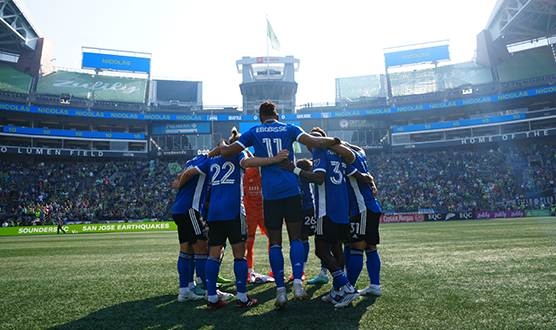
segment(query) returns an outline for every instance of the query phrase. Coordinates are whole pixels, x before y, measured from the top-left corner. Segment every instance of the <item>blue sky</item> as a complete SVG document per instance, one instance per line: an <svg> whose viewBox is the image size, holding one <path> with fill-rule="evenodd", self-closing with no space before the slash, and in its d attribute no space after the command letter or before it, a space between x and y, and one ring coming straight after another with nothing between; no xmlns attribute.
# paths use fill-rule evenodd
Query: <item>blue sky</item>
<svg viewBox="0 0 556 330"><path fill-rule="evenodd" d="M470 0L465 2L444 0L399 1L254 1L124 0L23 0L42 35L52 43L57 67L77 69L81 67L81 46L152 53L151 75L157 78L170 77L203 81L203 101L205 106L241 106L242 99L239 87L241 76L237 71L235 62L245 56L255 57L267 55L266 22L268 18L281 45L280 52L270 49L270 57L291 55L300 60L300 68L295 78L298 85L297 104L334 102L335 92L334 83L336 78L384 73L384 48L449 39L452 63L471 61L476 47L476 37L485 26L497 0Z"/></svg>

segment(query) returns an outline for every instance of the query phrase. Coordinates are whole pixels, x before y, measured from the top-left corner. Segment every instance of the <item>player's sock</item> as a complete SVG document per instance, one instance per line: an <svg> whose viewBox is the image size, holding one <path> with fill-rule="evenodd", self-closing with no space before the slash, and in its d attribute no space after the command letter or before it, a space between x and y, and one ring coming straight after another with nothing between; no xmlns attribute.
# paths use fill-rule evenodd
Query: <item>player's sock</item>
<svg viewBox="0 0 556 330"><path fill-rule="evenodd" d="M365 251L367 258L366 262L368 274L370 279L370 283L376 285L380 285L380 279L381 261L378 252L376 248L372 248L370 249L366 249Z"/></svg>
<svg viewBox="0 0 556 330"><path fill-rule="evenodd" d="M364 251L356 249L351 249L351 257L349 263L346 268L347 270L347 276L349 281L351 285L355 285L363 267L363 257Z"/></svg>
<svg viewBox="0 0 556 330"><path fill-rule="evenodd" d="M306 264L307 263L309 254L310 252L310 244L309 239L304 239L306 240L302 240L303 245L304 249L305 256L304 260Z"/></svg>
<svg viewBox="0 0 556 330"><path fill-rule="evenodd" d="M354 291L353 287L349 282L345 274L340 267L338 269L332 272L332 275L334 279L333 282L334 288L338 288L343 287L344 289L347 293L351 293Z"/></svg>
<svg viewBox="0 0 556 330"><path fill-rule="evenodd" d="M209 257L205 254L206 255L195 255L195 262L197 275L201 280L203 284L206 282L206 267L207 257Z"/></svg>
<svg viewBox="0 0 556 330"><path fill-rule="evenodd" d="M284 287L284 259L280 245L275 244L270 247L269 252L269 259L273 273L273 276L275 280L276 286L279 288Z"/></svg>
<svg viewBox="0 0 556 330"><path fill-rule="evenodd" d="M189 283L194 282L196 266L195 263L195 253L192 253L191 256L190 262L189 264L190 268L190 272ZM192 284L195 285L195 283Z"/></svg>
<svg viewBox="0 0 556 330"><path fill-rule="evenodd" d="M208 257L206 261L206 269L205 276L206 274L205 286L209 299L209 301L214 303L218 301L217 288L217 280L219 272L221 259L216 258L212 257Z"/></svg>
<svg viewBox="0 0 556 330"><path fill-rule="evenodd" d="M305 252L303 244L300 240L293 240L290 245L290 258L292 266L292 270L294 278L294 280L297 279L301 280L303 273L303 267L305 255Z"/></svg>
<svg viewBox="0 0 556 330"><path fill-rule="evenodd" d="M246 285L248 278L248 267L246 258L237 258L235 259L234 260L234 272L236 279L236 284L237 292L240 293L245 293L246 291Z"/></svg>
<svg viewBox="0 0 556 330"><path fill-rule="evenodd" d="M189 290L189 277L190 270L189 265L191 257L191 255L181 252L180 251L179 257L177 263L177 268L179 276L179 282L180 288L188 288Z"/></svg>
<svg viewBox="0 0 556 330"><path fill-rule="evenodd" d="M343 248L344 256L344 267L346 275L347 275L348 270L347 269L351 255L350 250L351 252L350 242L345 242L343 243L344 249Z"/></svg>
<svg viewBox="0 0 556 330"><path fill-rule="evenodd" d="M248 237L246 242L247 258L248 269L253 269L254 249L255 238L254 236L252 237Z"/></svg>

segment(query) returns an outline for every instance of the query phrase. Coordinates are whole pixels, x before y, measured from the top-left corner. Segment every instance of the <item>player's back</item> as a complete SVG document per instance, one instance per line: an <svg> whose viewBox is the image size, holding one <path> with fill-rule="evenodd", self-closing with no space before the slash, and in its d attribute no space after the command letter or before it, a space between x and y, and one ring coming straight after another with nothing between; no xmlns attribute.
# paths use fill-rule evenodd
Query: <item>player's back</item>
<svg viewBox="0 0 556 330"><path fill-rule="evenodd" d="M194 176L179 189L174 202L172 213L175 214L183 214L187 213L189 209L193 207L198 211L200 206L203 194L203 188L205 184L206 176L203 174ZM207 157L204 155L198 155L189 161L186 166L186 169L191 168L205 161Z"/></svg>
<svg viewBox="0 0 556 330"><path fill-rule="evenodd" d="M209 159L197 166L198 171L209 175L211 188L210 193L210 203L207 221L211 221L230 220L235 219L240 212L244 214L243 201L243 169L240 165L241 160L247 156L244 151L228 159L223 159L220 155Z"/></svg>
<svg viewBox="0 0 556 330"><path fill-rule="evenodd" d="M295 161L293 148L293 144L304 131L297 126L276 121L255 126L241 136L237 142L244 147L254 146L255 157L274 157L280 150L287 149L290 153L288 157L291 161ZM299 195L300 191L297 177L292 172L281 170L277 164L273 164L261 167L261 176L263 195L265 199L274 200Z"/></svg>
<svg viewBox="0 0 556 330"><path fill-rule="evenodd" d="M323 184L317 186L315 193L316 211L317 219L327 214L334 223L349 223L349 209L348 194L346 182L346 168L347 166L342 157L327 148L321 149L313 149L313 172L325 172L325 178Z"/></svg>

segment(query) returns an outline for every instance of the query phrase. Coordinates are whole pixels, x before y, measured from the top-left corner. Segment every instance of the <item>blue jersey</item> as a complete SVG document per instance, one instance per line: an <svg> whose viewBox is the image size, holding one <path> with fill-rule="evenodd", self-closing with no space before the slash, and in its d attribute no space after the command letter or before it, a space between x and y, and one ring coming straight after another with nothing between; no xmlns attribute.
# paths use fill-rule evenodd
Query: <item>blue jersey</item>
<svg viewBox="0 0 556 330"><path fill-rule="evenodd" d="M295 163L293 147L293 143L305 132L299 127L288 123L275 122L258 125L253 127L248 131L240 136L238 143L245 148L252 146L254 147L256 157L274 157L281 149L286 149L290 152L288 158ZM276 200L294 196L300 194L299 182L297 176L291 172L283 170L276 164L261 167L261 181L263 198L267 200Z"/></svg>
<svg viewBox="0 0 556 330"><path fill-rule="evenodd" d="M318 185L315 193L316 211L316 218L320 218L328 215L333 223L345 224L349 224L349 211L348 196L346 179L346 168L347 166L342 157L327 148L321 149L313 149L313 172L325 172L325 179L322 185Z"/></svg>
<svg viewBox="0 0 556 330"><path fill-rule="evenodd" d="M204 174L199 175L196 175L179 189L174 202L172 213L175 214L186 214L191 207L200 212L204 201L204 194L207 180ZM193 167L205 161L207 157L204 155L198 155L189 161L185 168L188 169Z"/></svg>
<svg viewBox="0 0 556 330"><path fill-rule="evenodd" d="M299 177L301 187L302 209L305 210L314 208L313 193L312 183L303 178Z"/></svg>
<svg viewBox="0 0 556 330"><path fill-rule="evenodd" d="M229 159L225 159L220 156L213 157L198 165L196 167L199 172L208 175L210 179L210 203L208 212L207 221L213 221L234 220L240 213L245 214L243 203L243 181L244 169L240 166L240 162L248 155L243 151Z"/></svg>
<svg viewBox="0 0 556 330"><path fill-rule="evenodd" d="M373 197L371 184L366 183L359 181L352 176L356 171L367 174L369 173L366 161L366 156L363 150L359 151L352 150L356 156L354 162L350 165L348 165L348 179L349 183L348 188L350 208L352 217L357 215L368 209L375 213L383 212L377 200Z"/></svg>

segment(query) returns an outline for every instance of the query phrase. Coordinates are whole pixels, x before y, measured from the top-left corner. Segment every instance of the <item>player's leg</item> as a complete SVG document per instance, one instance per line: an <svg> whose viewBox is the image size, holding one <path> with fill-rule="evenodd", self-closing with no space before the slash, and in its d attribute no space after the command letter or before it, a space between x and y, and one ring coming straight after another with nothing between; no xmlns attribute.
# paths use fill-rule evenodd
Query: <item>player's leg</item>
<svg viewBox="0 0 556 330"><path fill-rule="evenodd" d="M380 296L382 292L380 284L380 280L381 262L377 247L380 241L378 226L379 227L381 213L374 213L369 211L368 223L370 228L365 251L367 259L366 264L368 273L370 280L370 285L366 289L362 290L361 294L368 295L370 294Z"/></svg>
<svg viewBox="0 0 556 330"><path fill-rule="evenodd" d="M316 246L316 254L332 274L333 278L333 286L334 288L328 296L323 297L324 301L335 303L335 307L345 307L352 301L359 297L358 293L349 282L341 266L343 262L342 240L346 238L343 232L347 230L347 226L334 223L326 216L321 218L317 219ZM341 300L336 296L341 295L340 288L346 293Z"/></svg>
<svg viewBox="0 0 556 330"><path fill-rule="evenodd" d="M303 288L302 283L303 269L305 261L305 249L302 242L302 236L303 214L301 196L297 195L284 199L285 217L286 225L290 242L290 260L292 265L294 298L296 300L307 300L308 296Z"/></svg>
<svg viewBox="0 0 556 330"><path fill-rule="evenodd" d="M347 275L351 284L355 286L357 280L363 268L363 259L364 251L367 245L365 240L367 212L364 212L350 218L350 236L351 244L350 259L346 265Z"/></svg>
<svg viewBox="0 0 556 330"><path fill-rule="evenodd" d="M263 200L263 208L265 224L269 239L269 261L271 266L277 289L277 298L274 305L278 308L286 307L287 299L286 290L284 284L284 258L282 252L282 228L284 215L282 205L282 200Z"/></svg>
<svg viewBox="0 0 556 330"><path fill-rule="evenodd" d="M224 243L228 237L227 232L226 221L209 221L209 227L211 235L210 239L211 241L209 255L206 262L205 274L206 278L205 285L207 293L207 310L213 311L226 306L228 304L224 301L231 299L233 295L220 292L217 288L217 283L220 266L224 250Z"/></svg>
<svg viewBox="0 0 556 330"><path fill-rule="evenodd" d="M231 221L227 221L229 224L229 239L232 249L234 257L234 272L236 279L237 297L236 308L243 308L252 307L256 305L258 301L247 296L246 293L246 285L248 277L248 266L246 258L246 245L245 243L247 236L245 221L246 219L239 215L236 219Z"/></svg>
<svg viewBox="0 0 556 330"><path fill-rule="evenodd" d="M178 301L195 300L202 299L202 297L190 291L189 284L189 280L191 272L190 267L190 261L196 245L197 252L207 254L206 243L206 230L202 230L199 228L204 228L204 221L199 224L195 218L191 218L189 213L187 214L174 214L173 217L178 229L178 235L180 243L180 253L177 265L180 283L180 293L178 297ZM196 222L196 227L200 229L197 232L194 227L193 222ZM204 249L200 248L203 244L206 245Z"/></svg>

